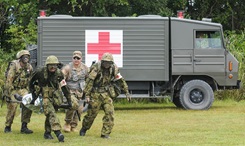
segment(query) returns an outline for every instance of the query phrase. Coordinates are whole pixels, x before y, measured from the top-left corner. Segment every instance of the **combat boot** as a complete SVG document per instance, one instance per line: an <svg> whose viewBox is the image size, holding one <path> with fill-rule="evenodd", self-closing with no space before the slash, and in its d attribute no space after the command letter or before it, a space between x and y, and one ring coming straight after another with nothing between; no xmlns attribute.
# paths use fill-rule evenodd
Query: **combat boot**
<svg viewBox="0 0 245 146"><path fill-rule="evenodd" d="M80 136L85 136L87 129L86 129L82 127L80 131Z"/></svg>
<svg viewBox="0 0 245 146"><path fill-rule="evenodd" d="M22 134L29 134L33 133L33 131L27 128L27 123L26 122L22 122L21 131Z"/></svg>
<svg viewBox="0 0 245 146"><path fill-rule="evenodd" d="M76 127L72 127L71 130L73 132L78 132L78 131Z"/></svg>
<svg viewBox="0 0 245 146"><path fill-rule="evenodd" d="M45 139L53 139L52 134L51 136L51 132L49 132L45 131L44 136Z"/></svg>
<svg viewBox="0 0 245 146"><path fill-rule="evenodd" d="M6 126L4 130L4 133L8 133L13 132L11 130L11 126Z"/></svg>
<svg viewBox="0 0 245 146"><path fill-rule="evenodd" d="M64 135L59 131L61 130L58 130L54 131L54 132L59 141L60 142L64 142Z"/></svg>
<svg viewBox="0 0 245 146"><path fill-rule="evenodd" d="M70 124L66 123L65 123L63 128L64 132L71 132L71 128Z"/></svg>
<svg viewBox="0 0 245 146"><path fill-rule="evenodd" d="M110 138L109 135L101 135L101 138L108 139Z"/></svg>

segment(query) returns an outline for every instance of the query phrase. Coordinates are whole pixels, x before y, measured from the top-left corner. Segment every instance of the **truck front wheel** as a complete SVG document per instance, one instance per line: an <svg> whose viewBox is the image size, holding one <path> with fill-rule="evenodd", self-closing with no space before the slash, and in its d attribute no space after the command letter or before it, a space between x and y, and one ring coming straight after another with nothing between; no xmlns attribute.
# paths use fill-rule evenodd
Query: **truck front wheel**
<svg viewBox="0 0 245 146"><path fill-rule="evenodd" d="M214 94L212 89L209 84L201 80L191 80L183 85L180 92L180 104L186 109L198 110L202 110L209 109L211 106L214 100Z"/></svg>

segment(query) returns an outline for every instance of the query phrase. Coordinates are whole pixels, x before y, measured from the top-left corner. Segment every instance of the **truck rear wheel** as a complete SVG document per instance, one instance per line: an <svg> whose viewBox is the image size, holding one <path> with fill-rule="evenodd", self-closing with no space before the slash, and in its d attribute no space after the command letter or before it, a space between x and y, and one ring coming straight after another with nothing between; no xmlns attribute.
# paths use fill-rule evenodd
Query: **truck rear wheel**
<svg viewBox="0 0 245 146"><path fill-rule="evenodd" d="M201 80L192 80L183 85L183 86L180 91L180 102L183 107L183 108L187 109L198 110L202 110L209 109L211 106L214 100L214 94L212 89L209 84Z"/></svg>

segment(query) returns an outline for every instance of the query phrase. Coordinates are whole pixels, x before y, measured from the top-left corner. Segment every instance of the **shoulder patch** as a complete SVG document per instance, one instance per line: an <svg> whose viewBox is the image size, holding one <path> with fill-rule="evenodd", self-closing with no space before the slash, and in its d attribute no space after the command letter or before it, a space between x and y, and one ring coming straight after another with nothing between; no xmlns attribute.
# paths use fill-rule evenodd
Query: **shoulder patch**
<svg viewBox="0 0 245 146"><path fill-rule="evenodd" d="M65 80L64 78L60 83L61 88L62 87L67 85L66 81Z"/></svg>
<svg viewBox="0 0 245 146"><path fill-rule="evenodd" d="M116 75L114 81L116 81L122 78L121 74L120 73L116 73L118 74Z"/></svg>

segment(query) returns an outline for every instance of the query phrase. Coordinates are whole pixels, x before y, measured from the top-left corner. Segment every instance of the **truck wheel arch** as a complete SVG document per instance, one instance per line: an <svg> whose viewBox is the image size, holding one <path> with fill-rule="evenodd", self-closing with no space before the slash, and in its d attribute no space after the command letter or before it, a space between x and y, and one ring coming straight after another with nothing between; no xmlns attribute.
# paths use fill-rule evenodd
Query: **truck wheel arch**
<svg viewBox="0 0 245 146"><path fill-rule="evenodd" d="M202 80L195 79L197 80L191 80L185 83L182 87L180 91L180 95L179 97L180 103L184 109L198 110L202 110L209 109L211 106L214 100L214 94L213 90L209 84Z"/></svg>

